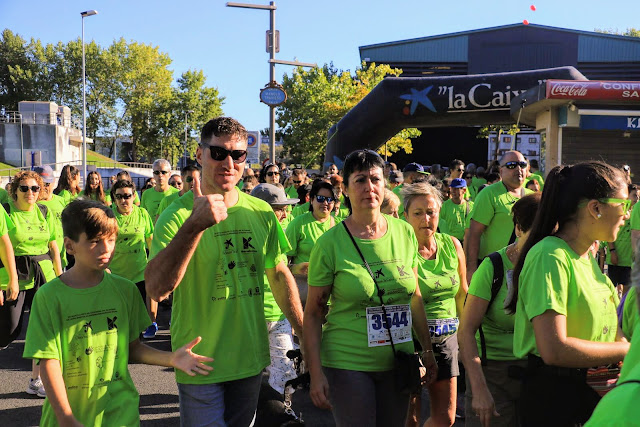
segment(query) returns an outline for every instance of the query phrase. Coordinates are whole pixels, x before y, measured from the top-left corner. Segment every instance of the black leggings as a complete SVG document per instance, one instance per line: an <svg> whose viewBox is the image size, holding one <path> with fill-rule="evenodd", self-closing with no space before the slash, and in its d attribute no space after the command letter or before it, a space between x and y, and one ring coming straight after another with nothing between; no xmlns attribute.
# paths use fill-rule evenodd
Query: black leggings
<svg viewBox="0 0 640 427"><path fill-rule="evenodd" d="M20 336L24 316L25 306L30 307L36 290L33 287L32 289L19 291L18 298L14 301L6 302L6 292L2 291L5 298L4 305L0 306L0 348L4 348Z"/></svg>

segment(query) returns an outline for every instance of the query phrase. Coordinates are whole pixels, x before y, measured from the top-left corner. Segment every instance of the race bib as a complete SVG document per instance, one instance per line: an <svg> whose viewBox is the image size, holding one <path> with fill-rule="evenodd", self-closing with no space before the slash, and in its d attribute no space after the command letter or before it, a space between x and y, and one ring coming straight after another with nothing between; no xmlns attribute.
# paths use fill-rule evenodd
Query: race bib
<svg viewBox="0 0 640 427"><path fill-rule="evenodd" d="M384 315L382 307L367 307L366 310L369 347L390 345L388 328L390 330L394 344L404 343L412 340L412 319L409 304L396 305L385 306L386 316Z"/></svg>
<svg viewBox="0 0 640 427"><path fill-rule="evenodd" d="M428 325L432 344L433 343L440 343L444 341L444 339L453 334L457 331L459 322L459 318L449 318L445 319L428 319Z"/></svg>

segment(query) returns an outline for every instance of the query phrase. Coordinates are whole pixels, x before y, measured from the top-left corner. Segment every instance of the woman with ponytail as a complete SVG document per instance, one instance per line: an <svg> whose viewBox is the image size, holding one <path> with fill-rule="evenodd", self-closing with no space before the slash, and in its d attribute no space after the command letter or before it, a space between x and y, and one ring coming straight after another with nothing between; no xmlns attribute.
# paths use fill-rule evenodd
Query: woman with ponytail
<svg viewBox="0 0 640 427"><path fill-rule="evenodd" d="M80 181L80 173L79 169L72 165L65 165L62 170L59 178L57 187L54 191L55 194L63 198L65 206L67 205L78 196L81 190L79 185Z"/></svg>
<svg viewBox="0 0 640 427"><path fill-rule="evenodd" d="M531 231L514 270L513 296L507 309L515 311L514 356L528 360L522 384L520 419L522 426L570 426L587 421L600 397L586 382L586 368L620 362L627 353L629 345L623 338L617 326L616 308L618 301L616 290L610 281L600 270L589 249L595 240L614 241L622 225L629 215L629 201L626 181L621 171L602 162L587 162L569 166L557 166L550 172Z"/></svg>

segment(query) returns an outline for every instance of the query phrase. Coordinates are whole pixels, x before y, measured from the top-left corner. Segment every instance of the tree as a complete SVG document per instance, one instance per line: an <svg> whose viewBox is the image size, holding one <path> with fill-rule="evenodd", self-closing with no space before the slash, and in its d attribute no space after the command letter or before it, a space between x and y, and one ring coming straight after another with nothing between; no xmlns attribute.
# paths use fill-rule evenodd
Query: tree
<svg viewBox="0 0 640 427"><path fill-rule="evenodd" d="M363 64L352 74L348 71L339 71L331 64L306 70L299 68L295 69L291 76L285 75L283 79L283 85L288 95L288 101L277 109L277 121L284 140L284 154L290 157L293 162L313 167L321 164L327 141L327 131L336 123L386 76L399 76L403 71L399 69L393 69L387 65ZM411 139L421 134L417 129L407 129L402 131L388 142L387 148L390 153L403 150L408 153L412 152Z"/></svg>
<svg viewBox="0 0 640 427"><path fill-rule="evenodd" d="M618 35L633 37L640 37L640 29L632 28L627 28L625 31L621 32L617 29L616 30L610 29L600 29L596 28L595 31L600 33Z"/></svg>

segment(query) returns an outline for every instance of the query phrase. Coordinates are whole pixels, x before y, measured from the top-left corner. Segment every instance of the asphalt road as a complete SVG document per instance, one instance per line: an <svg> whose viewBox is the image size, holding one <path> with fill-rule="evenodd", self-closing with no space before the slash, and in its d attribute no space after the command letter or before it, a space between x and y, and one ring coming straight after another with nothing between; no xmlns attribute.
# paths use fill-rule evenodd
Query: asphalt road
<svg viewBox="0 0 640 427"><path fill-rule="evenodd" d="M43 399L25 393L30 376L31 361L22 358L26 328L28 317L28 312L25 316L25 322L21 336L6 349L0 352L0 426L5 427L37 426L40 419ZM129 367L131 375L140 395L140 414L142 426L160 426L165 427L179 426L179 411L178 394L173 369L148 365L132 364ZM331 412L318 409L311 403L307 390L298 390L293 396L293 408L297 415L301 413L306 426L315 427L331 427L335 426ZM161 350L170 350L170 333L168 329L170 310L160 304L158 320L160 330L154 339L144 340L148 344ZM425 390L423 394L422 423L428 416L428 396ZM456 427L464 424L462 420L457 420Z"/></svg>

